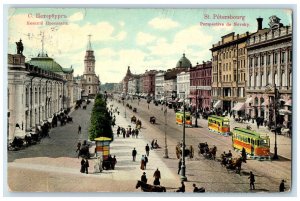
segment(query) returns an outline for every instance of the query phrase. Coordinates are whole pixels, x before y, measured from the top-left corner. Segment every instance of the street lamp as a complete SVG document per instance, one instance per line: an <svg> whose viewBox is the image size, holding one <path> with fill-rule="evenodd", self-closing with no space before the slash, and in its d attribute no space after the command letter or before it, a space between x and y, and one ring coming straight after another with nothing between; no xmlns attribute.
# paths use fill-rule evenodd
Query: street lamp
<svg viewBox="0 0 300 201"><path fill-rule="evenodd" d="M275 91L274 98L274 104L273 102L274 106L275 118L274 124L275 122L275 130L274 128L275 138L274 151L273 160L278 160L277 147L277 121L278 107L277 109L279 96L279 91L276 86L276 83L274 83L274 93Z"/></svg>
<svg viewBox="0 0 300 201"><path fill-rule="evenodd" d="M167 139L167 134L166 136L167 130L167 114L166 99L166 93L165 91L165 95L164 99L165 97L164 109L165 125L164 124L165 136L165 143L164 156L162 157L166 158L170 158L168 156Z"/></svg>
<svg viewBox="0 0 300 201"><path fill-rule="evenodd" d="M186 120L185 115L185 97L184 95L183 104L183 117L182 121L183 129L183 138L182 149L182 153L181 160L182 158L181 173L181 181L187 181L187 178L185 174L186 170L185 163L185 118Z"/></svg>
<svg viewBox="0 0 300 201"><path fill-rule="evenodd" d="M198 127L197 119L199 118L197 118L198 114L198 94L197 85L196 88L196 116L195 123L195 127Z"/></svg>

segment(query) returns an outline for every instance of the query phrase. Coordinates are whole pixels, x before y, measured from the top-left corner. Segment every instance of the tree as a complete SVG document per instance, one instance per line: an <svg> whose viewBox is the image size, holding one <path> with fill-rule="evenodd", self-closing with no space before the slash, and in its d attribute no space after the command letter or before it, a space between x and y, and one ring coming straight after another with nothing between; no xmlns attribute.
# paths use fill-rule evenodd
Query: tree
<svg viewBox="0 0 300 201"><path fill-rule="evenodd" d="M106 137L111 138L113 137L112 126L111 128L112 122L112 118L110 115L106 106L106 103L103 96L104 95L98 94L95 99L95 103L93 107L91 118L90 120L91 122L89 130L89 139L92 140L99 137Z"/></svg>

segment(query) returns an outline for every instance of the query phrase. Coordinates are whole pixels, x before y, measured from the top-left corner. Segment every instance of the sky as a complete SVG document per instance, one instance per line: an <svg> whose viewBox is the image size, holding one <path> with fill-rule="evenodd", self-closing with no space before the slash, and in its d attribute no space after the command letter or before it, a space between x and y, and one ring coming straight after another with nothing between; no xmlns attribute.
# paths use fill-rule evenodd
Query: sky
<svg viewBox="0 0 300 201"><path fill-rule="evenodd" d="M88 35L91 34L91 42L96 61L95 71L100 78L102 84L109 82L120 82L126 73L128 65L133 73L141 74L148 70L166 70L175 67L184 52L194 67L197 62L211 60L211 53L209 49L220 40L222 36L232 32L240 34L247 32L255 32L257 28L257 17L263 17L263 27L269 27L269 16L276 15L284 25L292 25L292 11L287 9L177 9L165 9L99 8L10 8L8 13L8 53L16 53L16 47L15 42L21 38L24 46L24 54L27 60L38 55L42 50L41 33L44 32L44 51L53 58L63 67L67 68L72 66L74 70L74 76L83 74L84 66L84 57L88 40ZM222 16L232 16L228 19L220 18ZM43 25L37 24L42 21Z"/></svg>

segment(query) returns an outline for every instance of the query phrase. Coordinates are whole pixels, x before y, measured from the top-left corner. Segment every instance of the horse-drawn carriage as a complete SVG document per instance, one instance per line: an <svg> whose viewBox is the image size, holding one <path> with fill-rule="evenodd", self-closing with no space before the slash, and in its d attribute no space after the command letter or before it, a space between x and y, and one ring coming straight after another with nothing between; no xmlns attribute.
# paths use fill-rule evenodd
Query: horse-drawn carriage
<svg viewBox="0 0 300 201"><path fill-rule="evenodd" d="M142 125L142 122L138 119L136 122L136 129L140 129Z"/></svg>
<svg viewBox="0 0 300 201"><path fill-rule="evenodd" d="M235 172L239 174L240 174L242 163L244 161L242 157L238 158L233 158L230 156L225 155L227 154L221 154L221 165L225 167L226 167L226 168L229 172L230 170Z"/></svg>
<svg viewBox="0 0 300 201"><path fill-rule="evenodd" d="M150 123L155 124L156 122L156 118L153 116L151 116L150 119Z"/></svg>
<svg viewBox="0 0 300 201"><path fill-rule="evenodd" d="M208 159L215 160L216 156L217 147L215 146L214 146L211 148L210 149L207 143L199 143L198 147L199 149L198 153L200 156L200 154L204 156L204 158Z"/></svg>
<svg viewBox="0 0 300 201"><path fill-rule="evenodd" d="M139 189L137 188L141 187L141 190L144 192L166 192L166 188L163 186L155 185L151 185L141 181L138 181L136 185L136 189Z"/></svg>
<svg viewBox="0 0 300 201"><path fill-rule="evenodd" d="M133 108L133 112L137 112L137 108Z"/></svg>
<svg viewBox="0 0 300 201"><path fill-rule="evenodd" d="M192 145L190 145L189 149L185 149L184 153L184 157L189 157L190 159L194 157L194 149ZM182 154L182 144L180 143L178 143L176 147L176 153L177 159L181 158Z"/></svg>

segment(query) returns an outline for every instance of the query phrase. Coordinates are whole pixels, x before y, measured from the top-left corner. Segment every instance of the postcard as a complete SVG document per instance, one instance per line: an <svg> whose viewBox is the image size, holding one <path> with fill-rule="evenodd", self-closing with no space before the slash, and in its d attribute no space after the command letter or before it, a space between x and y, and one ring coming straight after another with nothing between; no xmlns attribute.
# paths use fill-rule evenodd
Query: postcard
<svg viewBox="0 0 300 201"><path fill-rule="evenodd" d="M7 19L8 28L7 67L7 188L11 193L20 192L129 192L150 195L146 192L186 193L246 193L280 193L285 195L292 190L292 158L293 124L292 119L293 85L293 9L287 8L170 8L112 8L9 7Z"/></svg>

